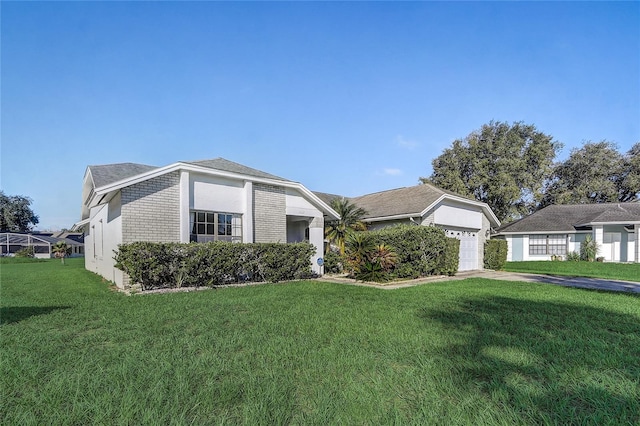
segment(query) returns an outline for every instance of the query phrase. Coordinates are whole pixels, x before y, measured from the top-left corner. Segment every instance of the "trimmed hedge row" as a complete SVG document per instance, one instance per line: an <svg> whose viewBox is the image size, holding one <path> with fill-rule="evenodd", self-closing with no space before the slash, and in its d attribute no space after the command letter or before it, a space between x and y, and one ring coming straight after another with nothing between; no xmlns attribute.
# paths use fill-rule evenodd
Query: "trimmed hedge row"
<svg viewBox="0 0 640 426"><path fill-rule="evenodd" d="M397 261L392 274L397 278L416 278L431 275L453 275L457 272L459 260L459 240L447 237L444 230L434 226L423 226L400 225L379 230L363 232L364 236L374 244L385 244L394 248L397 255Z"/></svg>
<svg viewBox="0 0 640 426"><path fill-rule="evenodd" d="M493 239L485 241L484 250L484 266L486 269L501 270L505 268L507 257L508 245L507 240Z"/></svg>
<svg viewBox="0 0 640 426"><path fill-rule="evenodd" d="M311 257L316 251L315 247L308 243L283 244L279 243L262 243L242 244L223 242L199 243L162 243L136 242L119 245L115 258L115 266L128 274L132 281L140 284L143 290L159 288L213 286L241 282L259 282L263 281L276 282L284 280L299 279L311 276Z"/></svg>

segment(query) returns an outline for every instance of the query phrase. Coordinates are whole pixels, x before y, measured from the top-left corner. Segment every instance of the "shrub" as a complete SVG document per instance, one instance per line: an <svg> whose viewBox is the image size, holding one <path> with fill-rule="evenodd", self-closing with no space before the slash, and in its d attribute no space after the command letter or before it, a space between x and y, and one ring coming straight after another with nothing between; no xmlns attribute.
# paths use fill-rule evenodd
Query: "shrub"
<svg viewBox="0 0 640 426"><path fill-rule="evenodd" d="M566 256L566 261L580 261L581 259L580 253L575 251L571 251L573 252L568 252Z"/></svg>
<svg viewBox="0 0 640 426"><path fill-rule="evenodd" d="M581 260L592 262L596 260L597 253L599 249L597 242L593 240L591 235L586 235L585 240L580 243L580 254Z"/></svg>
<svg viewBox="0 0 640 426"><path fill-rule="evenodd" d="M486 240L484 247L484 266L486 269L497 270L503 270L506 264L508 247L506 240L494 239Z"/></svg>
<svg viewBox="0 0 640 426"><path fill-rule="evenodd" d="M460 240L453 238L446 238L446 244L444 254L440 258L441 260L439 265L438 274L451 276L455 275L458 270L459 264L459 254Z"/></svg>
<svg viewBox="0 0 640 426"><path fill-rule="evenodd" d="M115 257L116 267L128 274L133 282L140 283L143 290L165 287L198 286L214 286L236 282L253 281L263 281L276 282L284 280L305 278L311 275L310 257L315 251L315 247L307 243L284 244L272 243L240 244L221 242L181 244L177 243L159 243L138 242L119 246Z"/></svg>
<svg viewBox="0 0 640 426"><path fill-rule="evenodd" d="M338 252L333 250L330 250L325 253L324 260L324 272L331 274L339 274L343 272L344 268L344 260L342 256Z"/></svg>
<svg viewBox="0 0 640 426"><path fill-rule="evenodd" d="M441 263L446 250L447 238L444 230L431 226L400 225L379 230L356 233L364 240L358 243L371 248L383 244L394 249L396 261L395 265L389 274L397 278L415 278L439 273Z"/></svg>
<svg viewBox="0 0 640 426"><path fill-rule="evenodd" d="M35 256L34 246L26 246L16 252L15 255L16 257L25 258L34 258Z"/></svg>

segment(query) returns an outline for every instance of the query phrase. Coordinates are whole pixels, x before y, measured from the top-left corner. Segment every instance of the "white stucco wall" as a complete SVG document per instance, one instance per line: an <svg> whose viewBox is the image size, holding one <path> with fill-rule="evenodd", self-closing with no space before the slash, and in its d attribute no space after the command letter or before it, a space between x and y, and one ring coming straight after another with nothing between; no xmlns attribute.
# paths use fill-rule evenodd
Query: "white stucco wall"
<svg viewBox="0 0 640 426"><path fill-rule="evenodd" d="M92 208L90 212L90 221L88 225L89 232L85 237L85 268L96 273L113 282L119 287L123 288L123 272L113 266L115 251L122 240L121 198L119 191L107 204L103 204Z"/></svg>
<svg viewBox="0 0 640 426"><path fill-rule="evenodd" d="M483 226L483 216L482 209L479 207L471 206L449 200L445 200L437 206L434 211L434 223L443 226L450 226L479 231Z"/></svg>

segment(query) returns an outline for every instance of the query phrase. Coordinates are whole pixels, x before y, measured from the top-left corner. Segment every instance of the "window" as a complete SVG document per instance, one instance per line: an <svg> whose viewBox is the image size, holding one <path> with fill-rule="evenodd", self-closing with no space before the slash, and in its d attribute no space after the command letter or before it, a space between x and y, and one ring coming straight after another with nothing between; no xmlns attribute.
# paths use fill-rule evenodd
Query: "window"
<svg viewBox="0 0 640 426"><path fill-rule="evenodd" d="M566 235L529 235L529 255L566 255L567 251Z"/></svg>
<svg viewBox="0 0 640 426"><path fill-rule="evenodd" d="M191 232L190 239L193 242L200 242L221 241L238 242L242 242L242 226L241 215L237 214L216 212L198 211L192 211L190 217Z"/></svg>

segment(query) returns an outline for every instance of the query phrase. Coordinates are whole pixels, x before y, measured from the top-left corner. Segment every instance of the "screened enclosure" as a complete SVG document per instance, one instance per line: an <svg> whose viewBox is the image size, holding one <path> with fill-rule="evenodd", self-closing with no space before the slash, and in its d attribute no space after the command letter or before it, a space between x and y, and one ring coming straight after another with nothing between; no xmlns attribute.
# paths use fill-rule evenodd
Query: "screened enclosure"
<svg viewBox="0 0 640 426"><path fill-rule="evenodd" d="M2 256L15 256L19 251L32 249L35 257L40 258L48 258L53 257L52 247L59 241L64 241L71 249L71 253L70 257L83 255L83 244L77 241L71 240L67 238L58 238L42 235L11 233L0 233L0 244Z"/></svg>

